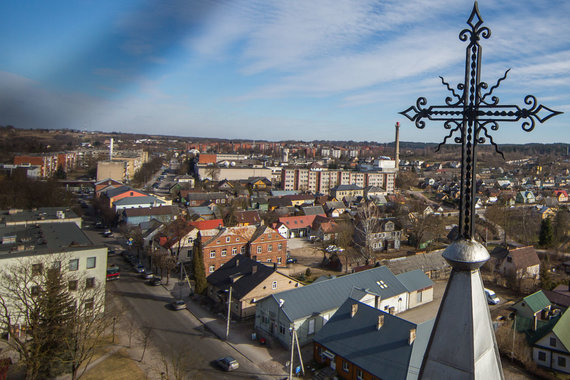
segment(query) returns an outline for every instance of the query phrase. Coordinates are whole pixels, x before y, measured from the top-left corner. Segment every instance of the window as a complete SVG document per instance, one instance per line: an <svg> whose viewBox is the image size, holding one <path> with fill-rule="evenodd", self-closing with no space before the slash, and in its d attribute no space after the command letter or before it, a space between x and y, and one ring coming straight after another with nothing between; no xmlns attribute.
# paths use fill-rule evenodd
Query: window
<svg viewBox="0 0 570 380"><path fill-rule="evenodd" d="M282 261L281 257L277 257L277 263L280 264L282 263Z"/></svg>
<svg viewBox="0 0 570 380"><path fill-rule="evenodd" d="M562 356L558 356L558 359L557 360L558 366L563 367L563 368L566 367L566 358Z"/></svg>
<svg viewBox="0 0 570 380"><path fill-rule="evenodd" d="M262 253L262 248L263 247L259 246L257 248L257 253Z"/></svg>
<svg viewBox="0 0 570 380"><path fill-rule="evenodd" d="M274 245L270 244L268 246L268 252L272 252L273 248L273 246Z"/></svg>
<svg viewBox="0 0 570 380"><path fill-rule="evenodd" d="M280 324L279 327L279 331L281 335L284 335L285 333L285 328L284 326Z"/></svg>
<svg viewBox="0 0 570 380"><path fill-rule="evenodd" d="M278 250L282 250L283 245L281 244L283 243L278 243Z"/></svg>
<svg viewBox="0 0 570 380"><path fill-rule="evenodd" d="M93 310L94 306L94 298L92 297L93 298L86 299L84 306L86 311Z"/></svg>
<svg viewBox="0 0 570 380"><path fill-rule="evenodd" d="M240 250L241 254L245 254L246 249L245 248L247 247L243 246L242 246Z"/></svg>
<svg viewBox="0 0 570 380"><path fill-rule="evenodd" d="M539 351L538 354L538 361L546 361L546 353L542 351Z"/></svg>
<svg viewBox="0 0 570 380"><path fill-rule="evenodd" d="M194 238L190 237L187 239L187 243L191 244L192 242L193 244L193 239Z"/></svg>
<svg viewBox="0 0 570 380"><path fill-rule="evenodd" d="M552 347L556 347L556 338L552 337L550 339L550 346Z"/></svg>
<svg viewBox="0 0 570 380"><path fill-rule="evenodd" d="M89 277L91 278L86 278L86 288L94 288L95 286L95 277Z"/></svg>
<svg viewBox="0 0 570 380"><path fill-rule="evenodd" d="M69 262L69 271L77 271L78 269L79 263L79 259L71 259Z"/></svg>
<svg viewBox="0 0 570 380"><path fill-rule="evenodd" d="M358 380L362 380L363 378L363 371L361 369L357 369L357 378Z"/></svg>
<svg viewBox="0 0 570 380"><path fill-rule="evenodd" d="M69 291L76 291L78 287L78 281L76 280L70 280L68 283Z"/></svg>
<svg viewBox="0 0 570 380"><path fill-rule="evenodd" d="M210 265L209 268L209 272L212 273L215 271L215 265Z"/></svg>
<svg viewBox="0 0 570 380"><path fill-rule="evenodd" d="M271 239L272 238L272 234L268 234L268 239Z"/></svg>
<svg viewBox="0 0 570 380"><path fill-rule="evenodd" d="M311 319L309 320L308 329L308 335L311 335L315 333L315 319Z"/></svg>
<svg viewBox="0 0 570 380"><path fill-rule="evenodd" d="M348 372L349 370L349 365L347 361L343 361L342 367L345 372Z"/></svg>
<svg viewBox="0 0 570 380"><path fill-rule="evenodd" d="M211 250L213 251L210 251L210 258L215 258L215 250Z"/></svg>
<svg viewBox="0 0 570 380"><path fill-rule="evenodd" d="M272 289L277 289L277 281L273 281L272 284Z"/></svg>
<svg viewBox="0 0 570 380"><path fill-rule="evenodd" d="M236 237L236 241L239 242L240 240L240 238L238 237Z"/></svg>
<svg viewBox="0 0 570 380"><path fill-rule="evenodd" d="M234 247L232 249L232 255L236 255L237 253L237 249L238 248Z"/></svg>
<svg viewBox="0 0 570 380"><path fill-rule="evenodd" d="M271 257L270 259L269 257L266 261L267 263L271 263L272 261Z"/></svg>
<svg viewBox="0 0 570 380"><path fill-rule="evenodd" d="M39 275L43 272L43 264L39 263L40 264L32 264L32 276Z"/></svg>
<svg viewBox="0 0 570 380"><path fill-rule="evenodd" d="M422 302L422 294L424 294L420 291L418 291L417 294L417 302L420 303Z"/></svg>
<svg viewBox="0 0 570 380"><path fill-rule="evenodd" d="M52 269L57 270L59 271L61 268L61 261L54 261L52 265Z"/></svg>
<svg viewBox="0 0 570 380"><path fill-rule="evenodd" d="M221 252L221 256L224 257L227 255L227 250L225 249L224 248Z"/></svg>
<svg viewBox="0 0 570 380"><path fill-rule="evenodd" d="M87 260L87 269L91 269L96 267L96 257L88 257Z"/></svg>
<svg viewBox="0 0 570 380"><path fill-rule="evenodd" d="M226 236L226 243L230 243L231 239L232 238L228 236L227 238Z"/></svg>

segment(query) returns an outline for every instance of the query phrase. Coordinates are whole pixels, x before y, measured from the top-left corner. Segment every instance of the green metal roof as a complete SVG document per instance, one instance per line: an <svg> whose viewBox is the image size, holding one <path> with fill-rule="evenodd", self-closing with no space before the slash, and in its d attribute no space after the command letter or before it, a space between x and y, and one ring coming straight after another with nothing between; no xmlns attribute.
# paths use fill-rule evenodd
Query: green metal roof
<svg viewBox="0 0 570 380"><path fill-rule="evenodd" d="M541 290L534 293L523 298L523 302L525 302L531 310L535 313L551 305L551 303L544 293Z"/></svg>
<svg viewBox="0 0 570 380"><path fill-rule="evenodd" d="M554 333L563 344L566 350L570 351L570 311L567 310L558 321L552 330Z"/></svg>

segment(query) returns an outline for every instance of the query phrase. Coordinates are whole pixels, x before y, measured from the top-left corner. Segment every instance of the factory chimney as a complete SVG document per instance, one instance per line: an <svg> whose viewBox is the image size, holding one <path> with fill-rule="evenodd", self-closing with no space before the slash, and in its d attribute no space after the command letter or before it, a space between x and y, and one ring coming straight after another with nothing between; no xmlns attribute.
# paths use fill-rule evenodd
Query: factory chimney
<svg viewBox="0 0 570 380"><path fill-rule="evenodd" d="M113 157L113 150L114 140L112 137L110 140L109 160L110 161L112 161Z"/></svg>
<svg viewBox="0 0 570 380"><path fill-rule="evenodd" d="M396 122L395 129L396 130L395 135L395 164L396 172L400 171L399 170L399 131L400 123L398 122Z"/></svg>

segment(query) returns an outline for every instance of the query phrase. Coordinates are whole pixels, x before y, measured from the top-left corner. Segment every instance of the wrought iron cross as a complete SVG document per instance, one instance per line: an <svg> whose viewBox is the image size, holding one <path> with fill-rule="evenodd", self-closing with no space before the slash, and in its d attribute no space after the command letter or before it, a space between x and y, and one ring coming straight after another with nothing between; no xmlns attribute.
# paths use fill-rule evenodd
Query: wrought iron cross
<svg viewBox="0 0 570 380"><path fill-rule="evenodd" d="M481 93L488 88L488 84L480 80L482 48L479 43L480 38L488 39L492 33L488 27L481 27L483 22L476 1L467 23L471 28L460 31L459 36L460 41L469 41L466 51L465 78L464 83L457 84L457 89L462 92L461 96L441 77L441 81L454 96L445 98L446 105L427 106L427 100L423 97L418 98L415 105L399 113L415 123L416 127L421 129L425 127L425 119L433 121L444 121L444 128L451 131L437 147L438 151L456 131L460 134L453 141L461 144L462 150L459 234L458 238L472 239L475 233L474 225L476 174L476 145L485 143L487 138L496 151L504 157L489 134L488 128L495 131L499 129L499 122L516 122L524 119L520 127L528 133L534 129L536 121L542 123L552 117L562 113L538 104L535 96L527 95L523 101L529 108L522 108L516 105L499 105L499 98L491 94L507 76L510 69L485 93Z"/></svg>

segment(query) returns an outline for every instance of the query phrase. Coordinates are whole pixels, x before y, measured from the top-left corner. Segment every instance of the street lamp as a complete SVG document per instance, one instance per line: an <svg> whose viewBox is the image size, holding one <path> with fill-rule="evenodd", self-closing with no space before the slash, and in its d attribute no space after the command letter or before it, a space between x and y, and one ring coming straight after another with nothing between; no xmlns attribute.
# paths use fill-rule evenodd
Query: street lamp
<svg viewBox="0 0 570 380"><path fill-rule="evenodd" d="M226 340L228 340L229 334L230 323L231 313L231 301L232 291L232 287L231 284L229 288L228 305L227 316L226 335Z"/></svg>

